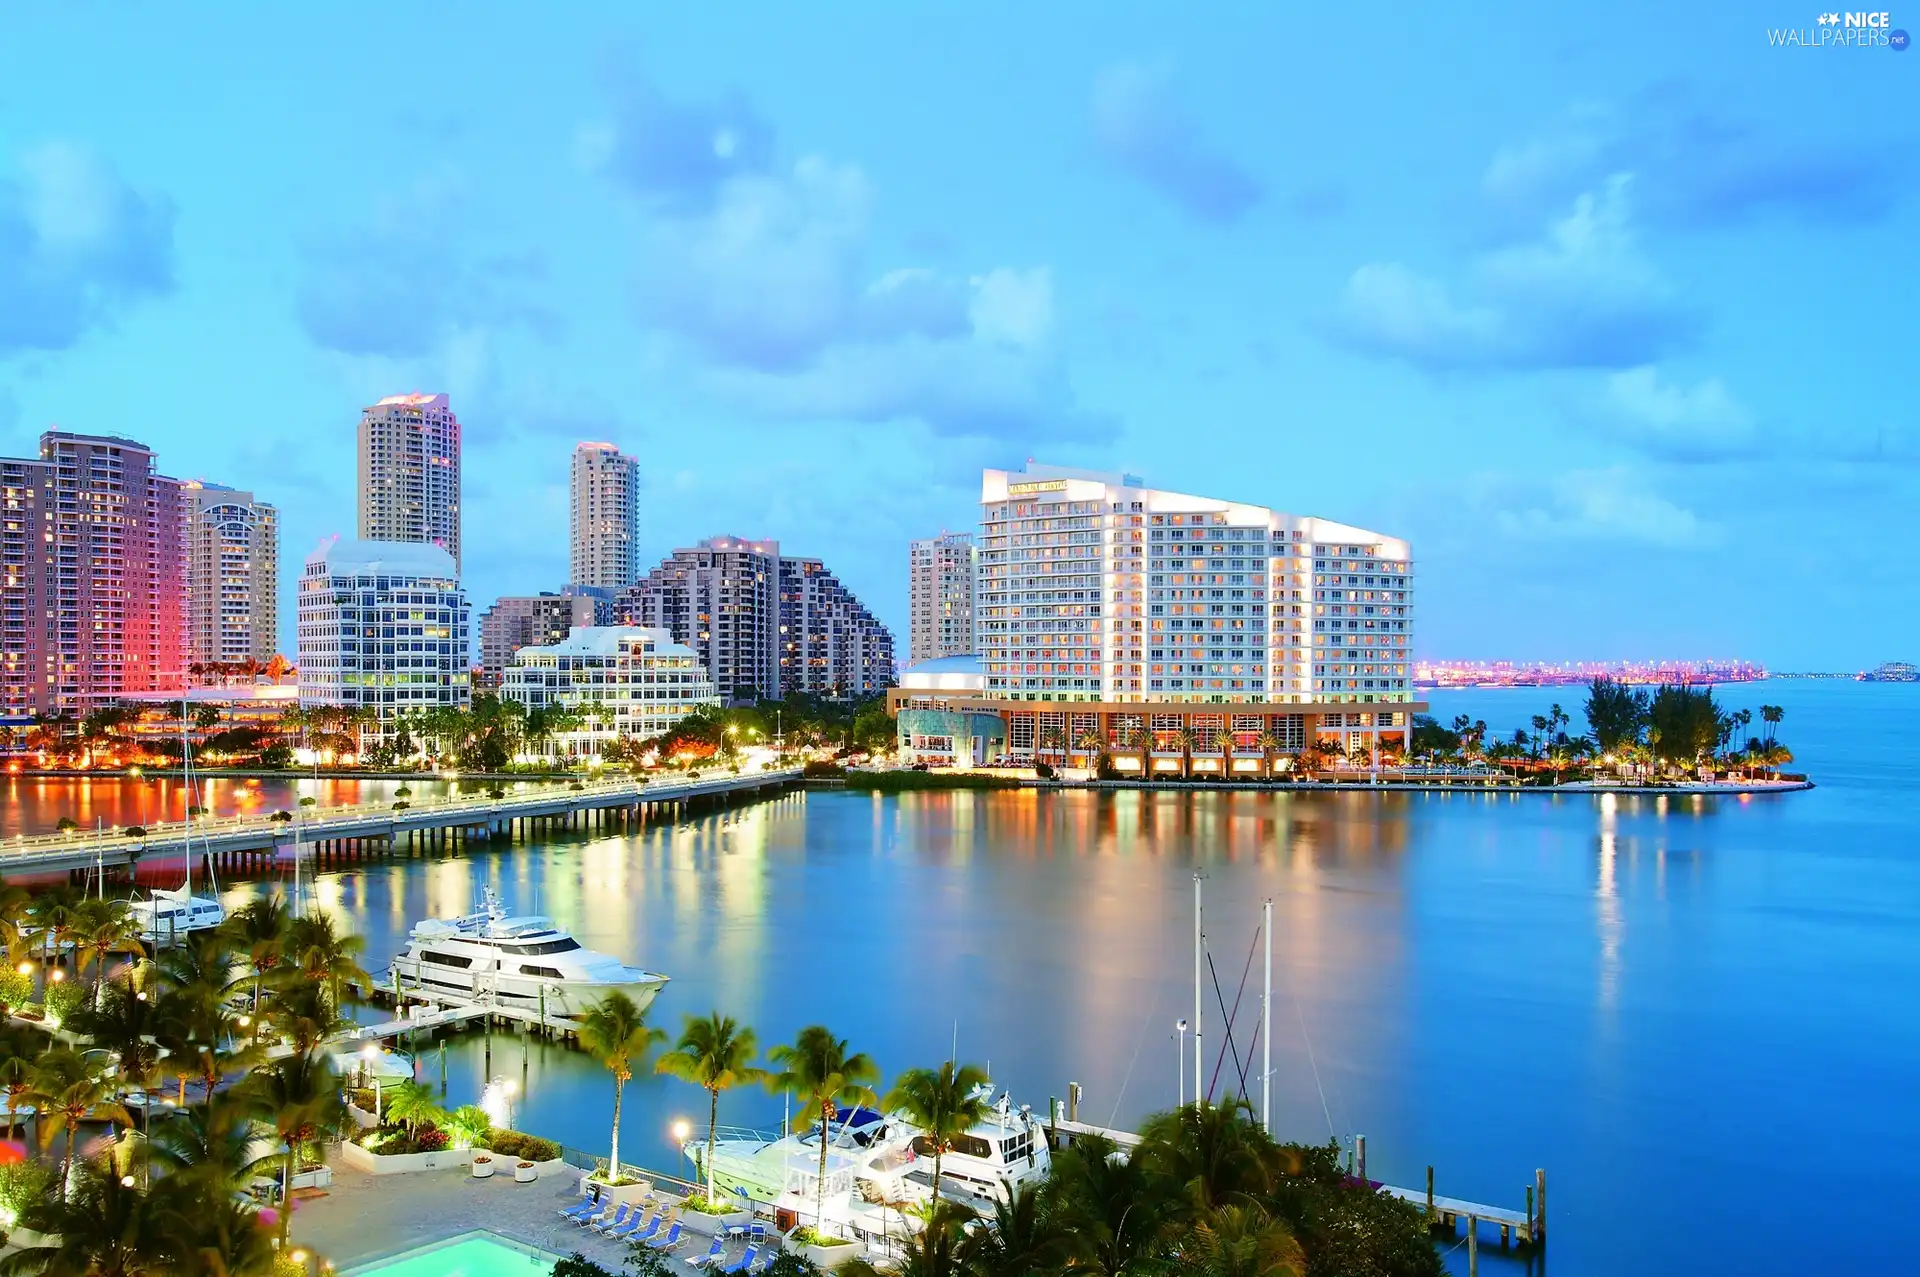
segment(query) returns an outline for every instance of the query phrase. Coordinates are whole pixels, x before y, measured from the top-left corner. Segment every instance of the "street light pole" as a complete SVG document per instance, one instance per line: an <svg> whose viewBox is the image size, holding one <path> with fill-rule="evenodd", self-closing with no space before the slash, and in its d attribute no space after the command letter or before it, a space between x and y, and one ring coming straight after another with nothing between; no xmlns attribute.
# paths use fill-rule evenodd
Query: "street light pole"
<svg viewBox="0 0 1920 1277"><path fill-rule="evenodd" d="M1185 1075L1185 1057L1184 1040L1188 1027L1188 1021L1182 1017L1176 1024L1178 1083L1176 1108L1184 1107L1185 1101L1184 1079Z"/></svg>

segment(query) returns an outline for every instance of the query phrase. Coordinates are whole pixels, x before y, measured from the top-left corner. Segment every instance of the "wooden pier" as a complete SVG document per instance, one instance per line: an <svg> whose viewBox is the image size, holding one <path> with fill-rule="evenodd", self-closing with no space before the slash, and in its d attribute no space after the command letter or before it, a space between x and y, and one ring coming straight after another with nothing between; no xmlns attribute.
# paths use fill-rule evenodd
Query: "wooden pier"
<svg viewBox="0 0 1920 1277"><path fill-rule="evenodd" d="M1544 1169L1534 1171L1534 1183L1526 1188L1525 1211L1437 1195L1434 1190L1434 1170L1428 1166L1425 1189L1401 1188L1370 1180L1366 1173L1366 1136L1356 1138L1357 1178L1382 1193L1424 1208L1430 1227L1453 1235L1465 1223L1472 1244L1481 1226L1497 1228L1502 1248L1516 1242L1533 1247L1544 1247L1546 1235L1546 1177ZM1094 1135L1129 1151L1143 1142L1137 1133L1078 1121L1079 1084L1071 1083L1066 1102L1054 1097L1050 1102L1046 1130L1049 1147L1056 1150L1070 1147L1075 1140Z"/></svg>
<svg viewBox="0 0 1920 1277"><path fill-rule="evenodd" d="M645 783L629 779L588 782L563 780L515 790L496 800L486 794L409 803L363 804L313 809L297 821L264 814L152 825L132 837L117 829L103 834L89 830L0 840L0 873L11 875L56 872L83 875L97 870L132 869L146 860L178 866L190 840L195 862L232 872L270 869L292 854L321 865L365 858L456 850L473 844L552 831L616 831L638 828L657 818L678 819L698 808L781 792L799 785L800 768L777 769Z"/></svg>

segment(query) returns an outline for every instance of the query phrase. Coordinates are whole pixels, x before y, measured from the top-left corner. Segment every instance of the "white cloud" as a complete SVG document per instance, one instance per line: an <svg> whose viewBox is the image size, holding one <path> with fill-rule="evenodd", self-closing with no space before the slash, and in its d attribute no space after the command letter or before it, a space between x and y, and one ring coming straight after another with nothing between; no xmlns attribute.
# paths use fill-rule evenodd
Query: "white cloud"
<svg viewBox="0 0 1920 1277"><path fill-rule="evenodd" d="M1662 380L1657 367L1641 366L1612 374L1607 378L1599 407L1599 419L1606 428L1655 455L1674 460L1715 460L1750 453L1757 442L1752 417L1720 380L1710 377L1690 386Z"/></svg>
<svg viewBox="0 0 1920 1277"><path fill-rule="evenodd" d="M1043 268L1025 271L1000 268L971 280L974 291L969 313L974 333L984 341L1036 348L1051 336L1053 324L1053 298L1051 272Z"/></svg>
<svg viewBox="0 0 1920 1277"><path fill-rule="evenodd" d="M1680 549L1708 549L1722 542L1723 529L1653 491L1645 476L1624 467L1566 472L1541 485L1506 485L1505 498L1513 503L1492 513L1492 522L1498 535L1528 542L1549 541L1614 542Z"/></svg>
<svg viewBox="0 0 1920 1277"><path fill-rule="evenodd" d="M1363 264L1351 275L1331 332L1355 348L1433 368L1623 367L1639 364L1691 340L1699 321L1677 301L1675 291L1640 251L1631 221L1631 176L1617 173L1597 190L1579 195L1565 215L1549 224L1540 238L1485 254L1473 262L1457 288L1394 263Z"/></svg>

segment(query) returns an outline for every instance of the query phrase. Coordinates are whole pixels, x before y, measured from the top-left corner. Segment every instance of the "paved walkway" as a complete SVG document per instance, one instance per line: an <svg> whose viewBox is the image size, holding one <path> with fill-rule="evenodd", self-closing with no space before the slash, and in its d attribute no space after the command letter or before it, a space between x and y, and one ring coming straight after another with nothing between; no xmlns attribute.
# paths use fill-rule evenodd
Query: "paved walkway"
<svg viewBox="0 0 1920 1277"><path fill-rule="evenodd" d="M485 1230L562 1256L577 1251L618 1273L624 1265L626 1246L559 1218L557 1211L578 1201L580 1171L573 1169L526 1184L516 1183L508 1173L476 1181L466 1167L375 1177L334 1162L334 1183L325 1195L297 1202L291 1226L291 1239L337 1269L345 1269L474 1230ZM706 1252L706 1238L690 1236L680 1253L691 1256Z"/></svg>

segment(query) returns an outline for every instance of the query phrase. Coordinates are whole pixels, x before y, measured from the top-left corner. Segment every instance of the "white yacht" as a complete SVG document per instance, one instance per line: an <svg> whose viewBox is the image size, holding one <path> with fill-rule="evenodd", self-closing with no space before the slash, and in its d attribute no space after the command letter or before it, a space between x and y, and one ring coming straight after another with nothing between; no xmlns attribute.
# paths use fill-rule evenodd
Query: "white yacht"
<svg viewBox="0 0 1920 1277"><path fill-rule="evenodd" d="M444 1004L484 1004L534 1012L557 1018L580 1018L603 994L618 988L644 1010L668 980L666 976L628 966L615 957L587 949L545 916L509 916L488 887L477 910L460 918L422 921L412 928L406 948L390 962L389 974L396 992Z"/></svg>
<svg viewBox="0 0 1920 1277"><path fill-rule="evenodd" d="M867 1238L897 1234L902 1227L901 1208L924 1204L932 1195L933 1145L904 1115L857 1108L829 1123L825 1221ZM995 1201L1012 1195L1023 1183L1043 1181L1051 1166L1044 1128L1026 1108L1014 1109L1007 1094L999 1096L995 1116L956 1139L942 1159L941 1197L989 1215ZM722 1127L713 1153L715 1187L812 1221L819 1170L819 1128L817 1124L786 1136ZM704 1177L705 1135L690 1139L684 1149Z"/></svg>
<svg viewBox="0 0 1920 1277"><path fill-rule="evenodd" d="M157 889L151 892L149 899L128 902L129 915L135 924L139 938L150 948L156 949L172 945L188 933L220 926L226 918L224 908L216 898L192 895L190 884L177 890Z"/></svg>

